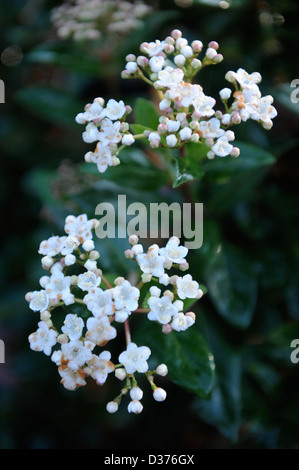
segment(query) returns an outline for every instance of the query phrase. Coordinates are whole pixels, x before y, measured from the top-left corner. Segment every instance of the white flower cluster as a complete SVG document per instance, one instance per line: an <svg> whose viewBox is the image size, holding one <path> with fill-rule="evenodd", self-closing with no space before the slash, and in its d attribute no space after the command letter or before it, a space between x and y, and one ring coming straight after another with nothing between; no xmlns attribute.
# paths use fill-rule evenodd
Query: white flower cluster
<svg viewBox="0 0 299 470"><path fill-rule="evenodd" d="M102 173L106 170L108 166L117 166L120 162L117 156L120 150L119 145L128 146L133 144L135 140L133 136L129 131L129 124L125 122L126 117L131 111L130 106L126 106L122 100L118 102L111 98L106 105L103 98L95 98L92 104L87 104L83 112L76 115L76 123L87 125L82 135L84 142L89 143L93 143L97 142L94 152L89 152L85 154L85 162L96 164L99 172Z"/></svg>
<svg viewBox="0 0 299 470"><path fill-rule="evenodd" d="M272 104L274 99L270 96L262 97L257 85L261 80L260 74L256 72L250 75L244 69L239 69L237 73L228 72L225 78L229 81L234 83L236 91L233 95L234 100L229 108L228 103L233 92L227 87L220 91L220 98L224 105L224 111L215 110L216 100L212 97L206 95L200 85L192 82L193 77L205 66L220 63L224 57L218 53L219 46L217 42L211 40L202 59L198 57L204 47L201 41L196 40L189 44L187 39L183 38L181 30L175 30L164 40L141 44L140 48L142 55L136 56L130 53L127 57L127 63L125 69L122 73L122 78L141 78L152 84L158 92L160 98L159 107L161 114L159 128L143 132L153 148L162 147L178 148L188 142L204 143L211 149L208 153L209 158L230 156L236 157L240 154L239 149L230 143L236 139L231 127L250 118L255 120L262 124L265 129L270 129L272 125L272 119L278 114Z"/></svg>
<svg viewBox="0 0 299 470"><path fill-rule="evenodd" d="M105 32L121 35L128 34L132 31L142 26L144 17L152 11L151 7L147 5L140 0L131 2L127 1L109 0L75 0L68 1L53 9L51 17L53 23L57 31L58 36L64 39L71 37L76 41L93 40L103 36Z"/></svg>
<svg viewBox="0 0 299 470"><path fill-rule="evenodd" d="M136 287L123 277L117 277L112 286L97 264L101 254L94 247L93 232L99 222L95 219L89 220L85 213L76 217L72 215L66 217L63 236L53 236L41 242L38 251L42 256L41 263L43 268L48 273L40 278L41 290L26 293L30 309L39 313L38 329L28 336L31 350L43 352L57 365L62 384L68 391L86 385L86 379L91 376L100 386L105 383L109 374L114 373L119 380L127 379L120 395L107 405L107 411L112 412L117 411L121 398L129 392L131 399L128 408L128 412L139 413L142 409L141 400L143 393L137 385L135 372L145 374L151 386L155 400L162 401L166 398L166 392L154 383L153 374L167 375L167 366L162 364L155 370L149 370L148 360L152 351L146 346L137 346L131 339L128 320L134 314L147 314L148 319L162 325L162 332L168 334L173 330L184 331L195 323L195 314L191 312L184 313L184 299L199 299L203 293L196 281L188 274L181 277L177 275L170 276L164 271L171 268L188 269L188 264L185 259L188 249L180 244L180 240L175 237L170 238L165 247L161 248L157 245L153 245L145 252L137 236L133 235L129 238L131 248L125 251L126 258L135 260L140 272L140 281ZM106 346L108 342L116 338L120 324L124 324L127 349L119 354L117 364L111 361L111 354L108 350L96 351ZM141 302L141 287L150 282L148 294ZM66 314L62 324L59 314L55 316L56 310L62 306ZM169 285L171 289L164 290Z"/></svg>

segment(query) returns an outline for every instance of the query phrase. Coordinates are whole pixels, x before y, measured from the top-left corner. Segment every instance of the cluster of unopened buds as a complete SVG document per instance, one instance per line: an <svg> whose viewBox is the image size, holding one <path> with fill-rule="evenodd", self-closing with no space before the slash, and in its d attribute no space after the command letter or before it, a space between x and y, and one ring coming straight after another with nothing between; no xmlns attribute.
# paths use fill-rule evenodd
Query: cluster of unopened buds
<svg viewBox="0 0 299 470"><path fill-rule="evenodd" d="M44 352L57 365L62 384L68 391L86 385L86 379L91 376L100 386L105 383L109 374L114 373L119 380L126 380L126 384L116 398L107 404L107 411L116 412L123 396L129 393L131 400L128 406L128 412L139 413L142 409L141 399L143 393L137 382L135 372L145 374L151 386L155 400L162 401L166 398L166 391L154 383L154 375L166 376L168 370L166 364L160 364L153 370L149 370L148 361L152 351L146 346L137 346L131 339L129 320L134 314L145 314L149 320L157 323L165 334L171 334L172 330L179 332L187 329L195 323L195 313L190 311L184 312L184 300L191 299L195 302L204 294L199 285L188 273L182 276L166 273L173 267L182 272L189 268L185 258L189 250L180 244L178 237L171 237L162 249L154 243L145 251L136 235L130 235L129 240L130 248L123 253L127 259L135 261L140 277L135 285L121 276L114 279L113 285L109 282L98 265L100 254L95 248L93 233L100 221L94 219L89 220L85 213L77 217L69 215L65 221L65 236L53 236L41 242L38 251L42 256L41 265L48 273L40 278L41 289L26 294L30 309L40 313L37 330L28 336L31 350ZM120 325L123 325L127 348L118 355L118 364L111 361L111 353L107 349L98 351L117 336ZM141 296L142 286L147 293Z"/></svg>
<svg viewBox="0 0 299 470"><path fill-rule="evenodd" d="M96 98L92 104L87 104L83 113L79 113L76 118L77 123L87 125L82 139L88 143L97 142L95 151L86 153L85 161L96 163L100 172L105 171L108 166L112 166L120 163L118 156L123 148L131 145L138 139L146 139L152 148L164 147L173 149L182 147L190 142L207 145L207 158L232 156L239 157L240 149L234 146L235 134L231 128L250 119L257 121L267 130L273 126L272 120L277 114L271 95L262 96L258 85L261 81L261 76L258 72L248 73L240 67L236 72L228 71L225 76L226 80L233 85L234 89L226 87L219 91L219 97L222 104L222 110L215 110L216 99L205 94L200 84L192 82L197 73L205 66L218 64L224 57L218 52L219 46L215 41L210 42L202 58L198 58L203 48L202 41L196 40L189 44L187 39L183 38L181 30L173 30L170 36L163 41L143 42L140 47L142 55L136 56L130 53L126 58L126 65L121 77L128 79L141 79L155 88L159 98L159 123L156 130L144 127L142 133L135 135L130 130L130 125L125 121L127 114L133 110L122 101L109 100L106 107L103 98Z"/></svg>
<svg viewBox="0 0 299 470"><path fill-rule="evenodd" d="M72 37L76 41L94 40L102 37L104 32L126 35L132 31L142 26L144 17L152 11L151 7L140 0L135 1L115 0L74 0L64 2L63 4L53 9L51 19L57 31L58 36L63 39Z"/></svg>

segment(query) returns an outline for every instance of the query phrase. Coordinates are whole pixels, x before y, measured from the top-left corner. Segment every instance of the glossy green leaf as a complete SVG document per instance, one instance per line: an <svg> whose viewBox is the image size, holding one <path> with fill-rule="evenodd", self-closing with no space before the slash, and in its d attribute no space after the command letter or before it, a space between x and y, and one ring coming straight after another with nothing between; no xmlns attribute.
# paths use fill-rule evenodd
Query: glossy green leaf
<svg viewBox="0 0 299 470"><path fill-rule="evenodd" d="M58 124L75 127L79 127L75 120L76 115L83 109L84 104L77 100L74 95L66 91L43 86L28 86L17 91L15 95L15 100L24 107L35 115L40 117L55 124Z"/></svg>
<svg viewBox="0 0 299 470"><path fill-rule="evenodd" d="M242 397L241 385L242 367L241 353L238 349L232 346L229 339L225 336L220 327L207 319L210 341L210 346L213 352L215 360L215 383L211 398L207 403L197 399L194 404L194 408L206 422L215 427L225 436L233 441L237 440L239 428L241 423Z"/></svg>
<svg viewBox="0 0 299 470"><path fill-rule="evenodd" d="M161 325L151 322L147 322L147 326L143 327L143 332L138 332L139 337L138 341L146 340L153 354L157 359L159 363L165 363L169 369L168 377L175 383L193 393L203 398L208 398L212 390L214 379L214 363L213 356L210 351L202 334L196 325L183 332L177 332L173 331L169 334L163 334L161 330Z"/></svg>
<svg viewBox="0 0 299 470"><path fill-rule="evenodd" d="M136 102L134 109L135 113L135 120L139 125L147 127L145 128L156 130L159 124L159 117L160 115L157 109L153 103L143 98L138 98Z"/></svg>
<svg viewBox="0 0 299 470"><path fill-rule="evenodd" d="M208 269L206 281L209 295L218 313L230 323L236 327L243 329L247 328L251 323L254 313L256 304L258 283L257 277L254 266L250 259L241 251L225 243L221 243L213 262Z"/></svg>
<svg viewBox="0 0 299 470"><path fill-rule="evenodd" d="M215 180L223 181L227 181L230 176L239 174L243 172L261 168L262 167L267 167L275 163L276 159L271 153L261 148L251 144L236 141L233 145L240 149L240 154L238 158L226 157L216 157L212 160L206 160L203 165L203 169L205 173L205 180L217 181Z"/></svg>
<svg viewBox="0 0 299 470"><path fill-rule="evenodd" d="M184 155L180 156L175 159L175 179L173 183L173 187L175 188L188 181L195 179L200 179L204 174L201 165L201 160L205 159L207 154L209 150L204 144L199 144L189 143L185 149Z"/></svg>

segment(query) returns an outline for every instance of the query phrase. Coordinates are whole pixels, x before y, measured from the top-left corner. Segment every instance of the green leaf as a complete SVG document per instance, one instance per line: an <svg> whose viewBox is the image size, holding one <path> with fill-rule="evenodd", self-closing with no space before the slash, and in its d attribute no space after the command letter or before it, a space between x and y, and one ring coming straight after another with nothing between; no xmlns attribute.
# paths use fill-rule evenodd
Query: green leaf
<svg viewBox="0 0 299 470"><path fill-rule="evenodd" d="M157 109L153 103L143 98L136 99L135 110L135 121L140 125L144 126L149 129L157 130L159 123L159 119L160 115Z"/></svg>
<svg viewBox="0 0 299 470"><path fill-rule="evenodd" d="M258 283L254 265L251 262L241 251L227 244L221 243L214 261L208 269L206 281L209 295L218 313L230 323L236 327L243 329L247 328L251 323L256 304Z"/></svg>
<svg viewBox="0 0 299 470"><path fill-rule="evenodd" d="M185 155L175 159L175 179L173 183L173 187L175 188L188 181L200 178L205 174L201 167L201 161L205 158L208 151L209 151L208 147L203 144L199 144L189 143L185 148Z"/></svg>
<svg viewBox="0 0 299 470"><path fill-rule="evenodd" d="M215 157L215 159L204 162L203 166L203 170L205 173L205 180L212 180L227 181L231 176L239 174L243 172L258 169L262 167L266 167L275 163L276 161L275 157L269 152L261 148L251 144L236 141L234 145L240 149L240 154L238 158L226 157Z"/></svg>
<svg viewBox="0 0 299 470"><path fill-rule="evenodd" d="M167 365L169 372L168 376L173 382L191 392L203 398L209 398L212 390L214 379L214 365L213 356L210 351L203 336L195 324L184 332L177 332L173 331L169 334L163 334L161 330L161 326L148 321L146 326L143 330L143 334L138 339L138 341L146 341L150 348L153 354L157 359L159 363L164 363Z"/></svg>
<svg viewBox="0 0 299 470"><path fill-rule="evenodd" d="M194 408L205 421L211 425L216 427L223 435L233 441L237 441L239 428L241 423L242 399L241 382L242 372L242 363L240 351L231 345L230 341L226 337L220 327L206 317L208 325L210 346L213 352L215 360L215 382L211 398L207 403L197 399L194 404Z"/></svg>
<svg viewBox="0 0 299 470"><path fill-rule="evenodd" d="M26 60L32 63L36 63L43 64L59 66L71 71L84 75L93 76L100 76L103 71L100 62L91 57L84 53L78 54L74 49L72 53L65 51L50 50L37 48L36 50L33 50L26 55Z"/></svg>
<svg viewBox="0 0 299 470"><path fill-rule="evenodd" d="M60 124L73 127L77 126L75 119L76 116L84 106L84 104L77 100L74 95L65 91L43 86L28 86L17 91L15 95L15 100L31 112L40 117L55 124Z"/></svg>

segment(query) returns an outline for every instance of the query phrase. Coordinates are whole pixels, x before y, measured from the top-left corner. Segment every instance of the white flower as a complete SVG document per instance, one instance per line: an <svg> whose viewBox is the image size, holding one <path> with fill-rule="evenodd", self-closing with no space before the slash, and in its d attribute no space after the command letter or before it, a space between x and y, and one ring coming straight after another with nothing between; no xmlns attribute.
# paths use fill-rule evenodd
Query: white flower
<svg viewBox="0 0 299 470"><path fill-rule="evenodd" d="M214 98L207 96L202 93L202 95L194 100L193 103L192 103L195 109L200 115L204 117L204 116L208 117L212 116L215 112L213 108L215 106L216 102Z"/></svg>
<svg viewBox="0 0 299 470"><path fill-rule="evenodd" d="M172 329L179 332L180 331L184 331L194 324L195 320L190 316L186 315L182 312L178 312L173 318L171 325Z"/></svg>
<svg viewBox="0 0 299 470"><path fill-rule="evenodd" d="M110 315L114 314L114 304L112 299L112 295L110 290L105 290L105 291L100 288L96 288L90 290L83 300L87 307L97 319L105 315Z"/></svg>
<svg viewBox="0 0 299 470"><path fill-rule="evenodd" d="M83 131L82 137L84 142L88 143L92 143L98 141L100 136L100 133L97 126L92 123L89 123L86 127L86 129L84 133Z"/></svg>
<svg viewBox="0 0 299 470"><path fill-rule="evenodd" d="M131 311L125 308L124 308L120 310L116 310L115 315L115 321L119 323L124 323L131 314Z"/></svg>
<svg viewBox="0 0 299 470"><path fill-rule="evenodd" d="M121 284L116 286L113 290L113 295L115 304L115 308L118 310L127 309L134 312L138 307L138 302L140 295L139 289L131 285L129 281L125 280Z"/></svg>
<svg viewBox="0 0 299 470"><path fill-rule="evenodd" d="M155 42L145 43L142 44L140 48L142 52L146 53L147 55L151 57L159 55L163 51L166 44L165 41L161 41L157 40Z"/></svg>
<svg viewBox="0 0 299 470"><path fill-rule="evenodd" d="M50 278L48 283L46 284L45 289L48 295L51 302L63 301L68 305L74 302L74 296L70 293L71 277L69 276L64 276L62 272L58 271L53 273Z"/></svg>
<svg viewBox="0 0 299 470"><path fill-rule="evenodd" d="M64 227L65 231L68 235L72 235L75 238L82 244L88 239L92 238L93 221L87 219L86 214L82 214L77 217L71 215L66 218Z"/></svg>
<svg viewBox="0 0 299 470"><path fill-rule="evenodd" d="M161 56L153 56L149 61L149 65L151 69L152 72L157 73L161 71L165 65L165 59Z"/></svg>
<svg viewBox="0 0 299 470"><path fill-rule="evenodd" d="M83 113L79 113L76 117L76 121L81 124L83 124L87 122L99 119L102 113L103 109L103 102L104 102L102 98L95 98L92 104L88 104L85 108L85 112Z"/></svg>
<svg viewBox="0 0 299 470"><path fill-rule="evenodd" d="M229 143L227 137L223 136L219 138L218 138L217 142L212 146L212 151L217 155L221 157L223 157L229 155L233 148L234 147L230 144Z"/></svg>
<svg viewBox="0 0 299 470"><path fill-rule="evenodd" d="M147 360L151 353L150 349L146 346L137 347L137 345L131 342L127 347L126 351L122 352L119 356L119 361L125 368L128 374L131 374L136 372L145 373L148 369L148 365Z"/></svg>
<svg viewBox="0 0 299 470"><path fill-rule="evenodd" d="M30 334L29 337L30 348L35 351L44 352L48 356L50 356L52 348L56 343L57 333L54 329L49 328L46 322L40 321L38 324L38 328L36 332Z"/></svg>
<svg viewBox="0 0 299 470"><path fill-rule="evenodd" d="M245 69L239 68L235 74L235 72L231 72L231 73L237 81L238 81L242 88L246 87L250 87L257 84L261 82L261 76L258 72L254 72L251 74L247 74L249 73L244 70Z"/></svg>
<svg viewBox="0 0 299 470"><path fill-rule="evenodd" d="M183 107L188 107L201 98L205 96L202 91L201 85L182 82L176 87L171 88L171 90L167 92L167 96L170 99L179 101Z"/></svg>
<svg viewBox="0 0 299 470"><path fill-rule="evenodd" d="M122 138L120 131L121 122L120 121L112 122L113 121L107 118L102 121L101 126L101 131L102 131L99 136L99 140L105 145L116 144L120 142Z"/></svg>
<svg viewBox="0 0 299 470"><path fill-rule="evenodd" d="M85 160L96 164L99 172L101 173L105 172L108 166L112 166L112 156L111 151L108 145L109 144L103 144L102 142L98 142L94 152L88 152L85 156Z"/></svg>
<svg viewBox="0 0 299 470"><path fill-rule="evenodd" d="M184 77L184 73L181 69L177 68L173 68L169 66L162 70L158 73L158 80L154 83L156 84L163 88L165 87L168 88L175 86L176 86L182 81Z"/></svg>
<svg viewBox="0 0 299 470"><path fill-rule="evenodd" d="M83 319L79 317L75 314L68 314L65 318L64 323L61 329L63 333L67 334L70 340L77 340L82 336L83 326L84 328L84 323Z"/></svg>
<svg viewBox="0 0 299 470"><path fill-rule="evenodd" d="M166 258L159 253L159 249L158 245L153 245L148 249L147 253L142 253L137 255L136 258L138 264L143 272L143 273L152 275L158 277L162 276L164 273L164 263Z"/></svg>
<svg viewBox="0 0 299 470"><path fill-rule="evenodd" d="M97 383L101 385L106 382L107 377L109 373L113 372L115 370L115 366L111 361L111 355L109 351L103 351L99 356L93 355L92 356L88 363L88 366L91 370L91 376Z"/></svg>
<svg viewBox="0 0 299 470"><path fill-rule="evenodd" d="M220 128L221 123L219 119L215 118L212 118L207 121L201 121L199 125L199 128L204 138L216 138L220 137L224 134L225 130Z"/></svg>
<svg viewBox="0 0 299 470"><path fill-rule="evenodd" d="M183 278L178 277L176 282L178 295L180 299L193 298L197 298L198 293L199 285L196 281L193 280L191 275L189 274L188 274L182 277Z"/></svg>
<svg viewBox="0 0 299 470"><path fill-rule="evenodd" d="M92 318L92 317L87 320L87 329L86 338L93 342L99 346L103 346L109 341L115 338L117 334L117 332L115 328L111 326L110 322L107 316L104 316L100 318Z"/></svg>
<svg viewBox="0 0 299 470"><path fill-rule="evenodd" d="M127 410L128 408L128 412L131 413L138 414L142 412L143 408L143 406L139 400L132 400L129 404Z"/></svg>
<svg viewBox="0 0 299 470"><path fill-rule="evenodd" d="M103 110L102 117L106 117L112 121L116 121L122 118L126 112L126 108L123 101L121 101L117 102L116 100L112 99L110 99L107 104L105 109Z"/></svg>
<svg viewBox="0 0 299 470"><path fill-rule="evenodd" d="M62 359L63 363L67 363L68 367L73 370L77 370L81 368L84 364L90 360L92 356L92 350L95 344L86 340L84 344L81 340L72 340L69 342L61 345Z"/></svg>
<svg viewBox="0 0 299 470"><path fill-rule="evenodd" d="M53 236L46 240L42 241L40 244L39 248L38 253L42 255L46 255L50 257L53 257L60 253L64 246L64 245L66 238L65 236L61 237L57 236Z"/></svg>
<svg viewBox="0 0 299 470"><path fill-rule="evenodd" d="M64 243L63 247L61 251L61 254L64 256L71 254L79 245L80 244L77 238L70 235L68 237L64 237Z"/></svg>
<svg viewBox="0 0 299 470"><path fill-rule="evenodd" d="M166 123L166 125L168 132L173 133L178 131L180 127L180 122L178 121L169 119Z"/></svg>
<svg viewBox="0 0 299 470"><path fill-rule="evenodd" d="M169 323L171 319L178 311L174 304L172 304L171 299L166 295L159 298L154 296L149 298L148 302L149 308L150 306L150 311L147 316L149 320L158 322L163 325Z"/></svg>
<svg viewBox="0 0 299 470"><path fill-rule="evenodd" d="M41 290L39 291L35 291L31 293L30 298L29 308L34 311L40 311L40 312L44 311L48 308L49 302L49 297L46 291L45 290ZM47 283L49 282L48 280Z"/></svg>
<svg viewBox="0 0 299 470"><path fill-rule="evenodd" d="M99 286L101 282L101 277L97 277L93 272L89 271L79 275L77 283L78 287L84 291L88 291L91 289Z"/></svg>
<svg viewBox="0 0 299 470"><path fill-rule="evenodd" d="M188 248L185 247L180 245L180 240L176 237L171 237L167 243L165 247L159 249L159 254L176 264L181 264L186 262L185 257L187 256L188 252Z"/></svg>
<svg viewBox="0 0 299 470"><path fill-rule="evenodd" d="M84 381L86 374L80 369L76 371L75 371L64 365L60 365L58 369L59 374L62 378L61 382L66 389L72 391L81 386L87 385L85 379Z"/></svg>

